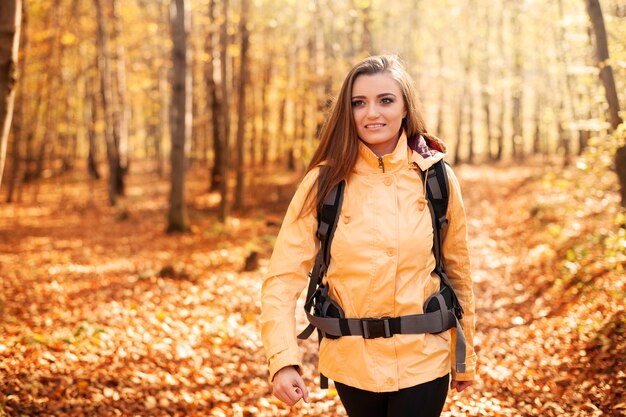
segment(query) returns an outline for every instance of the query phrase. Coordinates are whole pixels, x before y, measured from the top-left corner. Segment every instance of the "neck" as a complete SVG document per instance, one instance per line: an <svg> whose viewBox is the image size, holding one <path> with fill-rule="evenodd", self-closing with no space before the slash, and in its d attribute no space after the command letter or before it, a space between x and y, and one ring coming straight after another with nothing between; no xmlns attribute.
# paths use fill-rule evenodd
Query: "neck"
<svg viewBox="0 0 626 417"><path fill-rule="evenodd" d="M363 141L362 141L376 156L381 157L385 155L393 153L397 145L400 136L399 132L394 139L395 140L390 141L380 144L369 144Z"/></svg>

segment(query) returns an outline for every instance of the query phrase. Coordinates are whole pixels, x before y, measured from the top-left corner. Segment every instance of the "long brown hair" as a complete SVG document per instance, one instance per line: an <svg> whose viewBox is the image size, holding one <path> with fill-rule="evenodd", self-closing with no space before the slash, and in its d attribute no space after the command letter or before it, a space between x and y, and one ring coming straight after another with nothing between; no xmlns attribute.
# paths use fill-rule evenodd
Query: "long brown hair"
<svg viewBox="0 0 626 417"><path fill-rule="evenodd" d="M357 77L361 75L372 75L380 73L387 73L400 85L407 114L402 123L407 139L419 134L427 133L415 87L411 78L396 55L381 55L368 57L354 66L344 80L338 97L333 103L328 116L320 131L320 142L307 168L307 173L322 164L330 167L320 171L317 187L312 187L307 194L303 214L320 206L326 196L338 183L347 178L353 169L358 157L358 138L352 110L352 87Z"/></svg>

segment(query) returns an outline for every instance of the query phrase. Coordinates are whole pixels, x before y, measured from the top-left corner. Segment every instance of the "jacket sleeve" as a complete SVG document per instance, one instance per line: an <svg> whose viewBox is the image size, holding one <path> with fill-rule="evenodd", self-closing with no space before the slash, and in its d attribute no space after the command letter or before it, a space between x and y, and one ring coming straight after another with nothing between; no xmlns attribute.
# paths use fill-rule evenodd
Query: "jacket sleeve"
<svg viewBox="0 0 626 417"><path fill-rule="evenodd" d="M464 316L461 323L466 341L466 373L457 373L452 365L452 378L458 380L470 381L475 379L477 357L474 350L475 312L473 285L470 270L470 262L468 245L467 224L465 210L458 181L452 169L447 166L450 192L447 215L449 223L443 242L443 256L446 272L464 310ZM452 348L455 343L456 331L452 329ZM454 347L451 350L452 364L455 363Z"/></svg>
<svg viewBox="0 0 626 417"><path fill-rule="evenodd" d="M286 366L295 365L301 368L301 355L297 344L295 312L297 300L308 282L308 275L314 260L318 243L315 236L317 221L314 211L300 216L308 190L317 184L318 169L314 169L307 174L299 186L289 206L277 238L262 288L260 324L263 343L268 363L271 381L277 371Z"/></svg>

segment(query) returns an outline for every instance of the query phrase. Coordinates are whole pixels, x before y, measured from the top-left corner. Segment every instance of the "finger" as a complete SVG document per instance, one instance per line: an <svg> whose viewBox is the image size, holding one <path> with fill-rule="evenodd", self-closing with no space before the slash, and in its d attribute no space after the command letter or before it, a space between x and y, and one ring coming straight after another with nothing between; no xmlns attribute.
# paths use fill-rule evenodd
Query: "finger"
<svg viewBox="0 0 626 417"><path fill-rule="evenodd" d="M304 393L301 388L297 387L295 389L296 392L299 396L304 402L308 403L308 394L305 390Z"/></svg>
<svg viewBox="0 0 626 417"><path fill-rule="evenodd" d="M282 397L281 401L285 404L289 406L293 406L296 402L297 400L292 399L288 394L283 392L282 394L281 392L281 397Z"/></svg>
<svg viewBox="0 0 626 417"><path fill-rule="evenodd" d="M303 400L307 403L309 403L309 394L303 379L299 378L296 382L297 385L297 389Z"/></svg>
<svg viewBox="0 0 626 417"><path fill-rule="evenodd" d="M282 402L290 406L292 406L294 403L289 397L283 387L276 387L274 390L273 395L277 398Z"/></svg>
<svg viewBox="0 0 626 417"><path fill-rule="evenodd" d="M288 401L282 393L282 392L275 390L274 389L273 395L282 402L285 403Z"/></svg>
<svg viewBox="0 0 626 417"><path fill-rule="evenodd" d="M292 403L288 405L293 405L297 403L302 397L302 396L293 386L286 389L285 394L289 397L289 401Z"/></svg>
<svg viewBox="0 0 626 417"><path fill-rule="evenodd" d="M283 387L281 391L282 391L283 395L288 399L288 403L291 407L295 404L300 400L301 396L298 392L297 393L295 389L292 384L291 386L287 386Z"/></svg>

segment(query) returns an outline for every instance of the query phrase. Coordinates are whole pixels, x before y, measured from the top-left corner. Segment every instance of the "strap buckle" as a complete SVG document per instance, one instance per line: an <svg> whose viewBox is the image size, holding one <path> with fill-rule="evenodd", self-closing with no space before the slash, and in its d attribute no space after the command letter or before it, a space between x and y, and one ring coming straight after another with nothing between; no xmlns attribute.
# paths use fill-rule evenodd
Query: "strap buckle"
<svg viewBox="0 0 626 417"><path fill-rule="evenodd" d="M381 318L369 318L361 320L363 331L363 339L371 339L383 337L384 338L389 338L393 336L391 329L390 321L390 317L385 317Z"/></svg>

